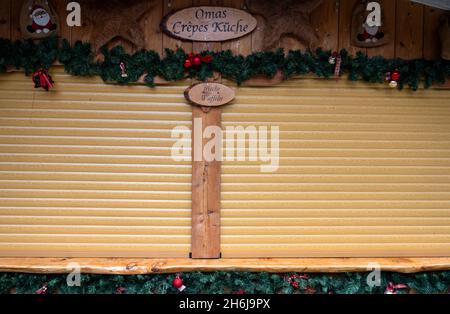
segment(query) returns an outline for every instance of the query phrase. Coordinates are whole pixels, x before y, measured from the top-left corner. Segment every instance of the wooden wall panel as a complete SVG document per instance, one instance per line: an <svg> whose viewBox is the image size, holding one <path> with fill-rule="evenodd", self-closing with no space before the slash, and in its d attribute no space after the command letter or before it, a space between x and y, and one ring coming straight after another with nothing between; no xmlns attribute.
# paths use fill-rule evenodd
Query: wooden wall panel
<svg viewBox="0 0 450 314"><path fill-rule="evenodd" d="M257 25L256 29L252 32L251 37L251 46L252 52L260 51L262 49L262 45L264 36L265 26L265 21L263 17L259 15L254 15L257 20Z"/></svg>
<svg viewBox="0 0 450 314"><path fill-rule="evenodd" d="M71 27L71 40L72 46L76 41L88 42L91 35L92 26L90 22L86 19L85 19L83 15L83 10L82 13L82 17L81 22L82 26L80 27Z"/></svg>
<svg viewBox="0 0 450 314"><path fill-rule="evenodd" d="M227 41L222 43L222 50L231 50L234 54L249 55L252 51L252 33L245 36L237 39ZM243 8L245 4L245 0L223 0L223 5L227 7L231 7L239 9Z"/></svg>
<svg viewBox="0 0 450 314"><path fill-rule="evenodd" d="M3 38L10 39L11 21L11 1L9 0L0 0L0 38Z"/></svg>
<svg viewBox="0 0 450 314"><path fill-rule="evenodd" d="M367 48L367 54L370 56L383 56L387 58L394 58L395 56L396 19L396 1L390 0L378 0L382 7L383 12L384 16L383 20L384 26L388 31L390 36L390 41L385 45L378 47L371 48Z"/></svg>
<svg viewBox="0 0 450 314"><path fill-rule="evenodd" d="M167 48L175 50L178 48L182 48L187 52L191 52L193 46L192 42L184 41L171 37L163 33L163 48ZM164 0L164 6L163 11L164 15L168 14L172 11L181 9L187 7L192 6L192 0Z"/></svg>
<svg viewBox="0 0 450 314"><path fill-rule="evenodd" d="M323 2L321 6L315 10L312 14L311 19L312 24L318 33L323 37L321 47L326 50L330 50L335 51L338 49L339 27L339 1L332 0L328 0Z"/></svg>
<svg viewBox="0 0 450 314"><path fill-rule="evenodd" d="M408 59L423 58L423 12L424 6L420 4L414 3L408 0L397 0L396 17L396 56L401 58Z"/></svg>
<svg viewBox="0 0 450 314"><path fill-rule="evenodd" d="M366 53L366 49L357 47L352 45L351 36L351 23L353 11L355 7L359 2L359 0L340 0L339 25L339 49L346 49L349 53L354 55L359 51Z"/></svg>
<svg viewBox="0 0 450 314"><path fill-rule="evenodd" d="M164 1L159 1L151 11L145 16L141 22L145 33L146 42L145 49L154 50L161 54L163 53L163 33L160 28L160 23L162 19L164 11ZM149 5L151 4L149 1Z"/></svg>
<svg viewBox="0 0 450 314"><path fill-rule="evenodd" d="M384 13L384 21L391 35L391 41L386 45L375 48L359 48L352 45L350 35L352 13L359 0L324 0L323 4L311 14L311 22L319 33L323 36L322 48L329 50L347 49L351 54L361 51L371 56L381 55L388 58L398 57L407 59L424 57L430 59L438 57L440 53L440 45L437 33L439 18L443 11L428 6L412 3L408 0L380 0ZM264 19L260 16L256 16L259 25L251 34L241 38L221 43L215 42L198 42L194 43L173 38L163 33L159 27L161 19L169 12L194 5L220 5L245 9L245 0L161 0L151 12L141 21L146 37L146 48L162 52L166 48L175 49L179 47L188 52L193 51L231 49L234 53L246 55L252 52L260 50L264 31ZM2 0L4 4L0 10L0 36L4 38L21 39L19 20L21 7L24 0ZM53 0L61 22L61 37L69 39L73 43L78 40L88 41L90 36L90 26L87 20L82 19L82 27L67 27L65 20L67 14L65 7L68 0ZM281 46L287 49L305 49L305 46L289 36L281 39ZM130 51L134 50L125 42L119 39L110 45L124 44Z"/></svg>
<svg viewBox="0 0 450 314"><path fill-rule="evenodd" d="M12 0L11 5L11 40L14 40L13 41L22 39L22 37L20 27L20 13L22 5L24 0Z"/></svg>
<svg viewBox="0 0 450 314"><path fill-rule="evenodd" d="M445 11L426 6L424 8L424 29L423 36L424 40L423 45L423 55L425 59L432 59L439 58L441 53L441 47L438 32L439 23L439 19Z"/></svg>
<svg viewBox="0 0 450 314"><path fill-rule="evenodd" d="M51 2L55 11L58 16L60 25L59 35L61 38L65 38L69 40L69 43L71 40L71 33L72 27L68 27L66 20L68 11L66 9L68 1L69 2L71 2L71 0L57 0L59 1L55 1Z"/></svg>

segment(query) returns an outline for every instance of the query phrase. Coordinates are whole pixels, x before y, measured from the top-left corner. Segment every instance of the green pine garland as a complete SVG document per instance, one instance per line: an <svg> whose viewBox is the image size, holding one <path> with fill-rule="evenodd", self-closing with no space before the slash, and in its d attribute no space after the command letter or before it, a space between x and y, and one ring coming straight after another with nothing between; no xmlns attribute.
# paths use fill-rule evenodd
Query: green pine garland
<svg viewBox="0 0 450 314"><path fill-rule="evenodd" d="M187 294L208 293L208 294L245 292L251 294L269 294L280 293L284 294L301 293L307 293L324 294L328 293L343 294L381 294L385 292L386 287L389 282L408 285L409 289L398 289L397 293L402 294L415 292L421 294L442 293L449 294L450 282L450 271L443 271L439 272L428 272L412 274L381 272L381 285L371 287L366 282L368 273L309 274L307 280L296 279L299 287L295 287L285 279L292 274L253 273L245 272L218 272L208 273L194 272L181 274L184 284L188 287L182 292ZM68 287L66 283L66 275L43 275L12 273L2 273L0 277L0 293L33 293L46 284L48 288L48 293L77 294L112 294L121 286L127 294L179 293L177 289L172 287L173 274L141 275L97 275L81 274L81 286Z"/></svg>
<svg viewBox="0 0 450 314"><path fill-rule="evenodd" d="M283 50L267 52L256 52L245 57L240 55L233 55L231 51L222 51L218 52L204 51L201 55L210 55L214 59L209 63L203 63L197 67L192 67L186 70L183 65L187 55L184 51L180 49L175 51L166 49L164 58L161 58L157 52L141 50L131 55L126 53L122 46L118 46L109 50L105 48L101 51L105 57L102 62L94 61L94 54L91 49L90 44L77 42L71 47L66 39L60 43L57 38L51 37L36 43L31 40L12 42L6 39L0 39L0 73L7 71L8 67L13 67L24 70L27 75L41 68L48 68L57 60L63 64L66 72L78 76L100 75L104 81L126 84L135 82L144 74L146 85L153 86L155 76L160 76L168 81L181 80L187 76L198 79L203 81L212 76L214 72L218 72L224 77L235 81L239 84L257 75L264 75L271 78L279 71L283 73L285 79L298 75L305 75L311 73L327 78L334 75L334 66L328 62L331 52L319 49L314 52L290 51L285 55ZM384 83L386 73L396 70L400 71L399 89L409 85L414 91L418 89L420 81L424 81L425 88L437 83L442 84L450 77L450 61L441 59L431 60L419 59L415 60L387 59L379 56L372 57L359 53L355 56L349 55L347 51L341 50L341 74L347 74L350 80L362 80L373 83ZM122 61L125 65L128 77L122 78L119 65Z"/></svg>

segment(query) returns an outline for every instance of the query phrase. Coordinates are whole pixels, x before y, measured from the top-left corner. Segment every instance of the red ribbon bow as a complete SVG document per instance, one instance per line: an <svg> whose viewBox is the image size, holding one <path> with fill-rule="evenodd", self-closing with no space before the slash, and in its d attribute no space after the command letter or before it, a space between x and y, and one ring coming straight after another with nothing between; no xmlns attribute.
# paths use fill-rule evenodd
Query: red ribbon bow
<svg viewBox="0 0 450 314"><path fill-rule="evenodd" d="M51 76L48 72L47 70L41 68L37 71L35 71L32 75L32 79L35 84L35 88L37 88L41 87L45 89L47 91L53 87L54 81L53 81Z"/></svg>

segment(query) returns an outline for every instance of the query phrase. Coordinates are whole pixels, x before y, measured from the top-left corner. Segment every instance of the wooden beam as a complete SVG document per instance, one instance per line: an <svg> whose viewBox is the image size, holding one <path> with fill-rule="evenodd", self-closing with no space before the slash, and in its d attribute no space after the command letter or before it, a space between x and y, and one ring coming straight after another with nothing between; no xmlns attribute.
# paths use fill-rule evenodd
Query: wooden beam
<svg viewBox="0 0 450 314"><path fill-rule="evenodd" d="M243 259L164 259L116 258L0 258L0 272L38 273L45 274L68 273L73 270L68 268L69 263L75 263L79 264L81 272L87 274L111 274L126 275L168 273L199 271L207 272L220 271L272 272L276 273L289 272L329 273L350 272L363 272L367 271L369 263L378 263L383 271L390 271L404 273L412 273L426 271L450 270L450 257L440 258L285 258L271 259L267 258Z"/></svg>
<svg viewBox="0 0 450 314"><path fill-rule="evenodd" d="M311 13L311 22L314 28L317 33L322 35L320 46L322 48L325 50L338 51L339 24L339 1L324 1L318 8Z"/></svg>
<svg viewBox="0 0 450 314"><path fill-rule="evenodd" d="M0 8L0 38L9 39L10 39L11 27L11 1L9 0L0 0L1 1Z"/></svg>
<svg viewBox="0 0 450 314"><path fill-rule="evenodd" d="M217 107L210 107L205 110L204 107L194 106L192 108L193 127L192 134L192 195L192 225L191 258L220 258L220 190L221 162L216 160L210 161L206 161L203 157L203 147L209 139L203 139L201 147L197 147L194 136L202 136L197 134L194 129L194 119L201 119L202 123L202 134L207 126L217 126L221 127L221 108ZM194 161L194 155L196 150L200 150L201 157L202 161Z"/></svg>
<svg viewBox="0 0 450 314"><path fill-rule="evenodd" d="M162 36L162 41L163 49L168 48L174 50L181 48L188 53L192 51L193 47L193 43L168 36L167 34L163 33ZM192 0L164 0L163 14L164 16L175 10L177 10L192 6Z"/></svg>
<svg viewBox="0 0 450 314"><path fill-rule="evenodd" d="M396 41L395 56L399 58L410 59L422 58L423 54L423 5L411 2L408 0L398 0L396 8Z"/></svg>
<svg viewBox="0 0 450 314"><path fill-rule="evenodd" d="M440 18L445 12L444 10L440 10L429 6L424 6L424 20L423 24L424 32L423 36L424 40L423 45L423 55L425 59L433 60L440 57L441 53L441 47L438 29L440 24Z"/></svg>

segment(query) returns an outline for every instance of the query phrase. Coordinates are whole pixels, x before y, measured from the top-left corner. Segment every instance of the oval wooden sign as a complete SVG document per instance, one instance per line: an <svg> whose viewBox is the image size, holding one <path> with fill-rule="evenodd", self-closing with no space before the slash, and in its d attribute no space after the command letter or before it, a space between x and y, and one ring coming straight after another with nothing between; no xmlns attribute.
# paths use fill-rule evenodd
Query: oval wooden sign
<svg viewBox="0 0 450 314"><path fill-rule="evenodd" d="M186 89L185 93L185 98L192 103L200 106L213 107L221 106L226 104L230 102L234 99L235 95L234 90L222 84L216 83L198 83L193 85Z"/></svg>
<svg viewBox="0 0 450 314"><path fill-rule="evenodd" d="M255 18L250 14L242 10L226 7L202 6L190 7L176 11L166 16L162 21L161 26L164 31L171 36L182 39L193 41L224 41L241 37L250 33L256 28L257 22Z"/></svg>

